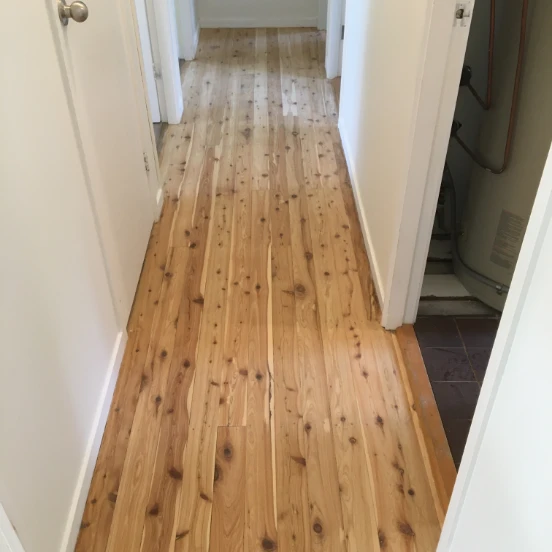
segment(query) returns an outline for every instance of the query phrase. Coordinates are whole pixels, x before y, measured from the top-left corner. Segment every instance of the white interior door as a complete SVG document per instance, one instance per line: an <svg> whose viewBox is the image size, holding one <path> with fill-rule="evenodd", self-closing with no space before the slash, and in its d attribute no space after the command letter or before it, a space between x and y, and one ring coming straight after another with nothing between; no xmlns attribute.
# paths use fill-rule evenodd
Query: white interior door
<svg viewBox="0 0 552 552"><path fill-rule="evenodd" d="M130 1L94 0L89 2L89 17L80 24L70 18L66 26L58 24L62 55L67 73L76 120L82 140L83 155L91 185L93 199L114 296L119 315L126 321L130 312L154 217L154 209L146 169L146 162L154 163L146 158L137 102L146 102L144 91L136 88L132 73L132 63L139 55L137 38L133 24L134 16ZM56 20L59 0L48 0Z"/></svg>
<svg viewBox="0 0 552 552"><path fill-rule="evenodd" d="M3 77L0 106L3 138L0 153L0 251L0 345L3 355L0 371L0 497L7 516L0 515L0 527L13 552L22 552L10 530L12 522L26 551L67 552L73 549L105 419L111 397L109 385L117 376L117 354L125 348L124 325L117 319L89 193L90 184L82 163L82 146L70 106L64 67L60 67L57 25L46 2L37 2L23 25L14 25L10 3L0 2L0 65Z"/></svg>

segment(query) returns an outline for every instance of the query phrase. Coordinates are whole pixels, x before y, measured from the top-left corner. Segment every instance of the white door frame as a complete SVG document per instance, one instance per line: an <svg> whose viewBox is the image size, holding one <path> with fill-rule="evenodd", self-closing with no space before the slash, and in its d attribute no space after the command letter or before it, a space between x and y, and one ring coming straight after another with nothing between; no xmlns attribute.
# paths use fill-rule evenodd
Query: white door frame
<svg viewBox="0 0 552 552"><path fill-rule="evenodd" d="M139 111L139 123L142 143L149 168L148 175L148 181L155 221L159 218L163 202L163 183L160 174L156 142L152 121L152 116L148 100L148 85L144 65L145 61L141 46L137 7L134 0L129 0L132 20L123 20L123 25L126 25L125 34L129 43L129 59L134 86L137 98L136 104Z"/></svg>
<svg viewBox="0 0 552 552"><path fill-rule="evenodd" d="M161 120L170 124L180 124L183 112L183 95L180 75L178 38L176 22L175 0L146 0L146 5L152 48L153 60L157 70L156 78L158 85Z"/></svg>
<svg viewBox="0 0 552 552"><path fill-rule="evenodd" d="M449 138L471 21L468 16L462 25L455 20L456 0L443 0L439 2L428 2L425 20L427 24L416 94L414 101L415 118L412 126L409 168L404 192L397 247L395 251L389 278L385 288L388 299L382 309L382 326L392 330L406 323L413 323L416 317L433 222ZM470 16L475 0L469 0L465 12Z"/></svg>
<svg viewBox="0 0 552 552"><path fill-rule="evenodd" d="M144 80L147 86L148 98L148 105L151 117L153 123L161 122L161 117L159 99L158 86L155 75L155 71L149 25L145 0L135 0L135 8L140 40L141 52Z"/></svg>
<svg viewBox="0 0 552 552"><path fill-rule="evenodd" d="M326 55L325 59L326 77L332 79L340 75L340 54L342 27L344 23L342 12L343 12L343 0L328 0L326 26Z"/></svg>
<svg viewBox="0 0 552 552"><path fill-rule="evenodd" d="M404 313L403 319L405 323L413 323L416 319L427 257L429 249L434 218L449 141L451 125L453 120L459 87L460 77L466 51L473 8L476 0L472 0L471 4L468 8L470 16L465 26L459 25L453 26L442 17L432 25L444 26L441 32L441 39L437 48L442 48L446 52L444 70L441 74L442 90L438 104L438 114L435 122L431 150L425 185L419 189L424 194L419 215L419 222L416 234L414 254L410 272L410 280L405 298ZM450 2L453 10L455 2Z"/></svg>
<svg viewBox="0 0 552 552"><path fill-rule="evenodd" d="M552 148L546 163L530 217L501 320L499 328L479 398L446 517L437 551L446 552L450 549L466 496L493 408L504 374L517 329L518 330L525 303L540 256L551 254L542 247L552 218Z"/></svg>

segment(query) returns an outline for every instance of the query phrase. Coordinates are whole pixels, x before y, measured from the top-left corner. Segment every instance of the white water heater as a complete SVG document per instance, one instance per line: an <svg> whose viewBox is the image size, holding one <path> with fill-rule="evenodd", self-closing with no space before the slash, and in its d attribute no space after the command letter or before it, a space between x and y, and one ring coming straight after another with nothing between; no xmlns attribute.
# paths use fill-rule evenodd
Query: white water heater
<svg viewBox="0 0 552 552"><path fill-rule="evenodd" d="M531 4L527 26L526 44L511 158L508 168L501 174L495 175L473 163L468 196L459 229L458 252L466 266L504 286L510 285L527 224L549 150L552 137L552 2L548 0L530 0ZM497 37L492 108L485 113L477 146L478 153L491 164L499 165L502 159L508 127L518 49L519 27L518 1L504 15L501 36ZM471 293L485 303L499 310L503 308L507 293L499 293L455 260L454 270L460 280ZM467 155L465 163L471 163Z"/></svg>

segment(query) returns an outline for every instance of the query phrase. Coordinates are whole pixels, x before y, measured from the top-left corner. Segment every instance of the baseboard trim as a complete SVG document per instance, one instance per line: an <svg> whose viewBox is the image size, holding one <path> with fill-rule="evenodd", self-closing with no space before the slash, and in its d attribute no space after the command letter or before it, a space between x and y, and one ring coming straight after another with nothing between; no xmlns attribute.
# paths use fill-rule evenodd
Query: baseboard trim
<svg viewBox="0 0 552 552"><path fill-rule="evenodd" d="M263 28L286 27L310 27L317 28L318 24L318 17L302 17L300 18L285 16L279 17L262 17L258 18L250 17L237 18L233 17L229 18L223 17L201 17L200 22L201 28Z"/></svg>
<svg viewBox="0 0 552 552"><path fill-rule="evenodd" d="M123 331L118 334L113 350L110 363L98 404L94 421L76 486L69 514L60 549L61 552L72 552L75 547L88 493L97 459L115 388L127 341L127 333Z"/></svg>
<svg viewBox="0 0 552 552"><path fill-rule="evenodd" d="M383 310L385 303L385 294L380 271L375 257L373 243L370 234L366 215L362 204L360 200L358 188L358 178L351 157L349 144L340 119L338 126L344 154L351 182L355 203L359 216L360 224L368 257L374 283L381 309Z"/></svg>
<svg viewBox="0 0 552 552"><path fill-rule="evenodd" d="M403 381L412 410L417 435L432 491L438 517L442 527L449 504L456 478L457 473L440 416L414 329L412 325L403 325L394 332L393 340L401 371Z"/></svg>

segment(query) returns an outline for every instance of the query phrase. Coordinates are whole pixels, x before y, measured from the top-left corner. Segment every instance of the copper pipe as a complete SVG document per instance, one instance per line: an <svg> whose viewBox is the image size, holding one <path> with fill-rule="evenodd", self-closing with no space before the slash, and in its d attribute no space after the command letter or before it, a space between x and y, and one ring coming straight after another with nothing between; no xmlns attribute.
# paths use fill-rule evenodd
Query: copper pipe
<svg viewBox="0 0 552 552"><path fill-rule="evenodd" d="M488 53L487 82L486 95L484 100L470 83L468 83L467 87L480 105L485 110L489 110L491 106L492 102L493 75L494 59L494 43L496 20L496 0L491 0L490 5L490 19L489 30Z"/></svg>
<svg viewBox="0 0 552 552"><path fill-rule="evenodd" d="M489 34L488 57L487 79L486 104L486 109L490 108L492 104L493 71L494 61L494 46L495 36L496 14L496 0L491 0L490 7L490 27Z"/></svg>
<svg viewBox="0 0 552 552"><path fill-rule="evenodd" d="M508 128L503 160L500 168L495 168L487 165L480 155L472 151L463 140L454 133L454 137L462 148L466 151L475 162L484 169L494 174L502 174L506 169L509 163L511 155L517 111L523 61L525 49L528 11L529 0L523 0L519 43L517 63L513 89ZM490 93L492 94L492 75L490 81L490 86L487 91L487 101L491 98ZM489 48L489 51L494 58L494 45L493 49ZM494 42L494 28L493 30L493 44ZM494 6L491 11L494 15ZM492 69L492 60L490 66Z"/></svg>

